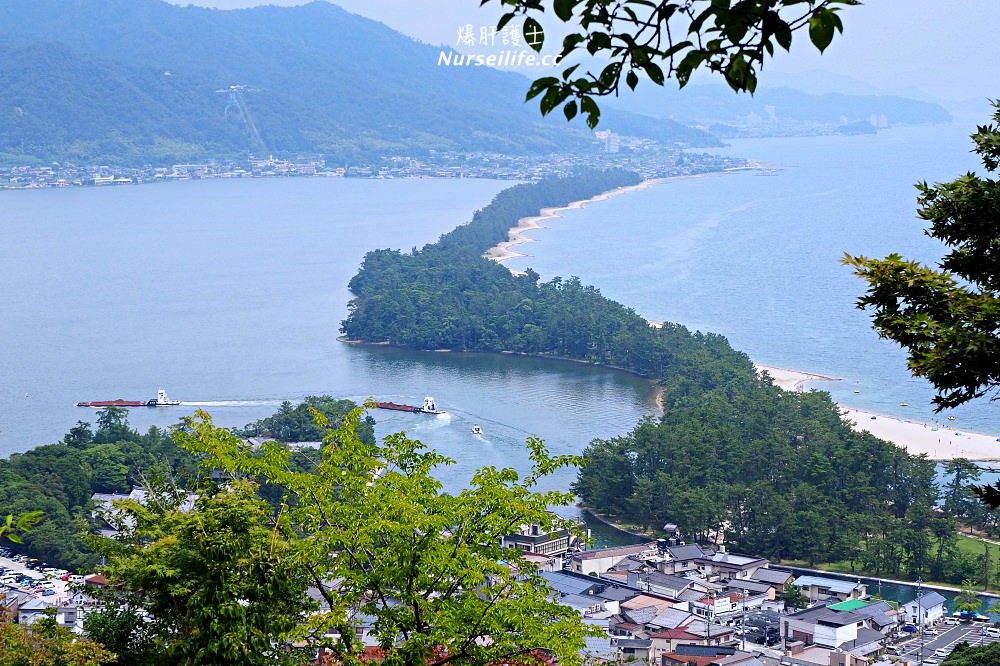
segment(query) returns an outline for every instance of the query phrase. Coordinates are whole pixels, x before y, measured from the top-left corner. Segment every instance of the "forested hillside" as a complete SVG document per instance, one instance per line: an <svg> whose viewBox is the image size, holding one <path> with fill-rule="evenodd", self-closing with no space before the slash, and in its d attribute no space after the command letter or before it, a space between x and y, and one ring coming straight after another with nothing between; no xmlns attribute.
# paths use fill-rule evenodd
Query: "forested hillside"
<svg viewBox="0 0 1000 666"><path fill-rule="evenodd" d="M67 160L85 163L158 164L248 155L321 156L340 166L388 155L423 155L432 150L491 151L519 154L590 148L590 134L560 118L540 119L532 106L523 104L527 78L482 67L438 67L439 48L428 46L323 1L295 7L264 6L230 11L169 4L160 0L0 0L0 160L8 162ZM720 145L711 135L670 122L621 113L608 115L608 125L617 131L696 145ZM246 86L242 98L257 135L224 92L234 85Z"/></svg>
<svg viewBox="0 0 1000 666"><path fill-rule="evenodd" d="M847 560L852 566L882 575L921 575L958 582L977 573L976 559L956 549L955 521L934 511L938 497L933 463L870 435L854 432L826 392L788 393L758 374L748 356L733 349L722 336L692 332L674 323L655 328L633 310L607 299L575 278L540 282L536 272L518 276L481 255L525 215L537 214L539 207L564 204L630 181L625 174L588 174L576 179L553 180L504 190L467 225L410 254L388 249L370 252L350 285L355 296L342 329L348 337L417 348L552 355L617 367L659 380L663 390L663 418L644 421L626 436L592 443L585 452L590 462L581 470L573 491L597 513L654 530L668 521L679 524L687 538L720 539L739 551L816 562Z"/></svg>

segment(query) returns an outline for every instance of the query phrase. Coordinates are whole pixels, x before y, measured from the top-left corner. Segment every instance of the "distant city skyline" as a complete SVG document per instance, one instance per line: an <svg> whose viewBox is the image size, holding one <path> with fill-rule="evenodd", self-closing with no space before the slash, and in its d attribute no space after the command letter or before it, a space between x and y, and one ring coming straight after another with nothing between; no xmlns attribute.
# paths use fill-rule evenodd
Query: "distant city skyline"
<svg viewBox="0 0 1000 666"><path fill-rule="evenodd" d="M994 67L993 39L996 26L1000 24L1000 3L993 0L951 0L946 8L937 0L870 0L869 4L841 9L845 29L822 56L810 44L804 31L796 35L791 54L780 51L764 66L762 85L810 84L814 92L844 89L847 76L872 88L884 92L917 95L918 91L945 101L1000 98L1000 69ZM488 26L500 15L499 2L480 8L477 0L340 0L333 2L346 10L381 22L402 33L429 44L456 46L456 31L462 25ZM305 0L172 0L177 4L194 4L227 10L266 4L289 6L305 4Z"/></svg>

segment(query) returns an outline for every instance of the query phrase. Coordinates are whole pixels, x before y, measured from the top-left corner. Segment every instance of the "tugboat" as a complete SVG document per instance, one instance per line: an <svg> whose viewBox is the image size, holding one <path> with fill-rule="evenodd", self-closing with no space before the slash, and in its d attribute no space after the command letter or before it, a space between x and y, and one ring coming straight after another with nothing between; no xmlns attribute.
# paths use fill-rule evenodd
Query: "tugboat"
<svg viewBox="0 0 1000 666"><path fill-rule="evenodd" d="M437 410L433 397L427 396L424 400L422 407L415 409L417 412L429 414L446 414L445 410Z"/></svg>
<svg viewBox="0 0 1000 666"><path fill-rule="evenodd" d="M483 430L478 424L474 424L472 428L471 433L474 435L482 435L484 434Z"/></svg>
<svg viewBox="0 0 1000 666"><path fill-rule="evenodd" d="M145 406L153 407L176 406L181 404L179 400L170 400L167 395L164 389L158 389L156 398L148 400Z"/></svg>

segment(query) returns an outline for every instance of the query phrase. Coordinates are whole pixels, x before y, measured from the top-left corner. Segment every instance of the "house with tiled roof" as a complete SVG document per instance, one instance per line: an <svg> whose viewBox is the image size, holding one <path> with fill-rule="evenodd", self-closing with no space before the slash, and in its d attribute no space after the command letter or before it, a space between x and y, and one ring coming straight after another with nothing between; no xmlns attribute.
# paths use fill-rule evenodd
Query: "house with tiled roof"
<svg viewBox="0 0 1000 666"><path fill-rule="evenodd" d="M694 560L700 573L707 578L712 579L724 578L734 580L751 578L756 571L769 565L769 561L763 558L732 553L723 550Z"/></svg>
<svg viewBox="0 0 1000 666"><path fill-rule="evenodd" d="M628 582L630 586L677 598L684 590L693 589L703 592L707 592L707 587L690 578L666 574L656 570L651 570L647 569L629 572Z"/></svg>
<svg viewBox="0 0 1000 666"><path fill-rule="evenodd" d="M907 621L915 624L927 626L944 616L944 604L946 600L940 593L933 591L922 592L919 598L909 602L905 605L906 617Z"/></svg>
<svg viewBox="0 0 1000 666"><path fill-rule="evenodd" d="M809 600L813 602L834 597L842 601L849 599L860 599L867 596L867 584L838 578L833 578L805 575L797 578L790 584L794 587L798 588Z"/></svg>
<svg viewBox="0 0 1000 666"><path fill-rule="evenodd" d="M657 552L655 544L648 543L625 546L606 548L582 552L574 554L570 560L570 570L581 574L600 574L613 568L622 561L634 556L641 563L644 555L655 556Z"/></svg>
<svg viewBox="0 0 1000 666"><path fill-rule="evenodd" d="M783 591L785 585L793 581L796 576L791 572L778 569L773 569L769 567L758 568L754 573L749 576L750 580L770 585L778 592Z"/></svg>
<svg viewBox="0 0 1000 666"><path fill-rule="evenodd" d="M685 544L687 545L669 546L661 549L661 556L655 564L656 568L663 573L678 575L699 570L698 561L712 556L713 552L695 544Z"/></svg>
<svg viewBox="0 0 1000 666"><path fill-rule="evenodd" d="M678 645L685 644L704 644L704 637L690 632L680 626L679 628L667 629L649 635L649 637L652 642L652 647L654 658L658 657L662 654L672 652Z"/></svg>
<svg viewBox="0 0 1000 666"><path fill-rule="evenodd" d="M762 662L752 654L732 647L693 645L678 645L674 651L660 656L660 666L684 666L691 664L698 666L763 666Z"/></svg>
<svg viewBox="0 0 1000 666"><path fill-rule="evenodd" d="M894 621L886 610L892 611L892 606L884 602L868 602L851 600L826 606L821 605L792 613L782 618L782 635L786 641L799 641L808 645L815 645L851 652L857 656L862 657L877 651L885 644L886 636L881 630L883 623Z"/></svg>
<svg viewBox="0 0 1000 666"><path fill-rule="evenodd" d="M672 607L678 604L678 599L671 597L647 592L643 592L623 602L619 605L623 611L632 609L643 608L651 606L655 607L659 612Z"/></svg>

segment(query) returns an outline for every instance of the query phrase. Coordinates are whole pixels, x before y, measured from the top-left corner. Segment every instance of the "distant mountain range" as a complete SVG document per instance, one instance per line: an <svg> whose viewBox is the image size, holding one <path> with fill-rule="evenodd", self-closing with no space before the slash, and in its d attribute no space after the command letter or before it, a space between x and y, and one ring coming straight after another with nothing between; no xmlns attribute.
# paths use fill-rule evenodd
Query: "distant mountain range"
<svg viewBox="0 0 1000 666"><path fill-rule="evenodd" d="M891 95L851 95L838 93L812 94L789 88L760 86L754 95L736 94L725 85L691 84L680 90L668 85L663 89L649 85L639 87L634 93L619 100L616 105L657 118L668 118L690 123L733 123L754 113L758 118L809 122L839 124L868 120L872 116L883 116L889 125L951 122L951 114L939 104Z"/></svg>
<svg viewBox="0 0 1000 666"><path fill-rule="evenodd" d="M523 76L482 67L438 67L440 48L423 45L384 26L322 1L295 7L264 6L234 11L175 6L159 0L0 0L0 162L61 161L120 164L162 164L255 154L323 156L333 163L350 163L390 155L421 155L433 150L492 151L520 154L588 149L592 139L581 123L567 124L561 116L541 120L535 103L522 103L529 81ZM609 109L604 122L615 131L695 146L720 145L710 134L672 122Z"/></svg>

